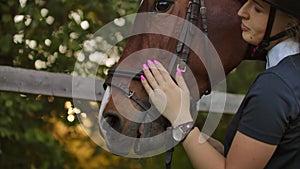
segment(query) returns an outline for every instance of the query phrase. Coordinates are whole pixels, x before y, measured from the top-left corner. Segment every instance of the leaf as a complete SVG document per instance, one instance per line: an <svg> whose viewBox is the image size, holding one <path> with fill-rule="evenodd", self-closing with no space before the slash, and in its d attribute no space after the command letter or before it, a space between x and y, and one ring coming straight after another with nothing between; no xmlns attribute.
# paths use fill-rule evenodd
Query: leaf
<svg viewBox="0 0 300 169"><path fill-rule="evenodd" d="M12 22L12 18L11 17L13 16L6 14L5 13L2 17L2 21L5 23L7 23Z"/></svg>

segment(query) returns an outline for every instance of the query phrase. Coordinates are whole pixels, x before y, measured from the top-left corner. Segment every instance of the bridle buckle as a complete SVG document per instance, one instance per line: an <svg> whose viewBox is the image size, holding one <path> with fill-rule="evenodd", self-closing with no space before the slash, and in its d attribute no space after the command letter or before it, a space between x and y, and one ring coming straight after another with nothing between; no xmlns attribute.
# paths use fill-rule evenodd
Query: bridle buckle
<svg viewBox="0 0 300 169"><path fill-rule="evenodd" d="M129 91L128 95L127 96L129 99L132 98L135 93L134 91Z"/></svg>
<svg viewBox="0 0 300 169"><path fill-rule="evenodd" d="M183 67L179 65L181 64L177 64L177 70L180 69L181 71L181 72L185 73L187 69L186 66L186 65L182 68Z"/></svg>

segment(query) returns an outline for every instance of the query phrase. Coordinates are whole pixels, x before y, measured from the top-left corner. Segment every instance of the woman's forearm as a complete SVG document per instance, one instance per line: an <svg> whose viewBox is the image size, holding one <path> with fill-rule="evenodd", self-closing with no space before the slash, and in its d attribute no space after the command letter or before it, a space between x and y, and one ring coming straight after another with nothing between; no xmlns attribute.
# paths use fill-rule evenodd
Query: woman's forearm
<svg viewBox="0 0 300 169"><path fill-rule="evenodd" d="M221 154L224 155L224 145L219 141L209 136L202 132L201 134L206 138L207 138L208 143Z"/></svg>
<svg viewBox="0 0 300 169"><path fill-rule="evenodd" d="M225 167L225 160L224 156L213 147L208 141L206 135L201 133L197 127L195 127L189 134L183 143L183 146L193 165L195 169L224 169ZM216 140L212 140L210 141L214 141Z"/></svg>

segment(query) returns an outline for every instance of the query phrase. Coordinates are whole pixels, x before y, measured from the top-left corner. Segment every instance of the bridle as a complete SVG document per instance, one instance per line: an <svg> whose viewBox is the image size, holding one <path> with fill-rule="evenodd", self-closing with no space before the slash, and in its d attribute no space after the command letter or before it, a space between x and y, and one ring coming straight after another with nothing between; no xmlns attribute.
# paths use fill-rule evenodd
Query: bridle
<svg viewBox="0 0 300 169"><path fill-rule="evenodd" d="M201 16L202 26L202 30L206 35L208 34L207 19L207 11L203 0L190 0L188 6L185 19L187 22L184 23L177 45L167 70L171 73L175 67L180 69L184 72L186 71L186 67L189 59L190 52L190 48L185 44L189 44L192 40L193 35L195 31L191 25L191 23L197 26L199 20L199 16ZM138 105L145 111L146 111L150 108L150 104L145 102L136 95L134 91L121 82L112 77L131 78L129 79L140 81L140 76L143 75L143 71L138 70L130 68L114 67L108 71L108 75L104 83L104 90L108 86L112 86L118 89L124 93L128 98L132 100ZM166 169L171 168L171 165L173 148L168 150L166 154ZM208 89L205 94L210 94L211 90L210 84ZM179 60L176 58L180 58Z"/></svg>
<svg viewBox="0 0 300 169"><path fill-rule="evenodd" d="M189 57L190 53L190 49L185 43L189 44L192 39L194 31L190 25L189 27L189 23L194 23L192 24L197 25L199 18L199 12L201 15L202 24L203 32L208 35L207 22L206 24L207 17L206 12L206 8L204 4L204 0L191 0L189 2L185 20L190 21L185 23L181 32L180 39L179 39L173 56L170 62L168 69L169 73L173 71L176 63L177 62L177 68L180 68L184 72L186 71L186 67ZM140 81L140 76L144 74L142 71L130 68L126 68L118 67L119 68L112 67L108 72L107 78L104 83L104 90L108 86L112 86L122 91L127 97L135 102L145 111L149 109L149 105L146 105L141 99L136 96L135 92L122 83L111 77L131 78L133 80ZM210 87L206 93L210 93L211 90ZM177 60L178 56L181 56L179 62Z"/></svg>

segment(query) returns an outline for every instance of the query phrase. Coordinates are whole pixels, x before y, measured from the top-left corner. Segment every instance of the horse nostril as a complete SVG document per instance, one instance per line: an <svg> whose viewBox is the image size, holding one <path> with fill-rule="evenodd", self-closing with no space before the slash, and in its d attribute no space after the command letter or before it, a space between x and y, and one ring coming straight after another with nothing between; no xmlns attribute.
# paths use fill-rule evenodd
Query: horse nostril
<svg viewBox="0 0 300 169"><path fill-rule="evenodd" d="M108 125L114 129L119 132L121 131L121 121L119 117L113 114L108 113L108 115L107 113L104 117L104 119Z"/></svg>

